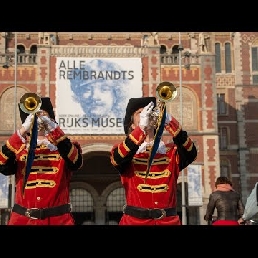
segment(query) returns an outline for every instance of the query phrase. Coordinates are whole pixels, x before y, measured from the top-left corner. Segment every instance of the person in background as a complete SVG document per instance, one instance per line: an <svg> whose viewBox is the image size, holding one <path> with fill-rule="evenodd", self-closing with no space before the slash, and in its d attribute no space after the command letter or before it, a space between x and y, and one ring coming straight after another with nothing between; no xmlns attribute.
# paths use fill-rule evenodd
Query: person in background
<svg viewBox="0 0 258 258"><path fill-rule="evenodd" d="M150 151L153 146L155 133L155 128L152 123L150 116L156 103L156 97L144 97L140 98L131 98L128 103L124 120L124 131L126 135L125 139L119 144L115 144L111 150L111 164L120 172L121 181L125 190L126 204L123 210L123 215L118 225L182 225L176 209L177 203L177 180L180 172L195 160L197 156L197 150L193 142L186 132L181 127L177 119L166 112L165 130L171 135L171 142L166 144L161 140L148 174L146 176L147 163L150 156ZM170 85L170 82L164 82L164 85Z"/></svg>
<svg viewBox="0 0 258 258"><path fill-rule="evenodd" d="M46 97L41 98L42 103L40 109L37 113L37 141L30 172L25 185L25 179L26 163L29 159L28 151L31 150L30 141L32 137L32 126L34 119L34 114L24 112L19 104L22 127L15 132L6 142L2 147L0 154L0 172L6 176L15 175L16 186L14 205L11 212L8 225L74 225L74 220L71 213L71 209L69 191L70 180L73 172L81 168L83 164L83 160L81 148L79 142L72 142L63 132L55 121L55 116L50 98Z"/></svg>
<svg viewBox="0 0 258 258"><path fill-rule="evenodd" d="M251 192L246 201L244 212L240 219L237 221L242 225L251 225L256 224L257 226L257 221L251 219L258 214L258 182L256 182L254 187Z"/></svg>
<svg viewBox="0 0 258 258"><path fill-rule="evenodd" d="M238 225L241 223L238 221L244 213L244 206L242 202L240 194L232 188L232 182L226 177L218 177L215 183L216 190L211 193L209 197L209 200L204 218L207 222L212 221L212 216L216 208L217 213L217 219L210 224L212 225Z"/></svg>

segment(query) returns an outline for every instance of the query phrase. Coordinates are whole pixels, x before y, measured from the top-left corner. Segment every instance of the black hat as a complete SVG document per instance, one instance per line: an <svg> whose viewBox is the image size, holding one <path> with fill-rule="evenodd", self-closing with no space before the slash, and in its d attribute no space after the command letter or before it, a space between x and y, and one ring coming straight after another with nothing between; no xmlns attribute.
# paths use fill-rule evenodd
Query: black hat
<svg viewBox="0 0 258 258"><path fill-rule="evenodd" d="M126 112L124 120L124 130L125 134L128 134L128 131L131 124L131 118L132 116L138 109L143 108L148 105L151 101L155 104L153 105L156 106L156 98L154 97L143 97L139 98L130 98L128 104L126 108Z"/></svg>
<svg viewBox="0 0 258 258"><path fill-rule="evenodd" d="M53 109L53 107L51 101L49 97L41 97L41 103L42 101L40 109L45 111L48 112L49 116L54 120L55 120L55 115ZM25 111L21 110L20 105L18 104L20 112L20 116L22 123L24 123L26 118L29 114L24 112Z"/></svg>

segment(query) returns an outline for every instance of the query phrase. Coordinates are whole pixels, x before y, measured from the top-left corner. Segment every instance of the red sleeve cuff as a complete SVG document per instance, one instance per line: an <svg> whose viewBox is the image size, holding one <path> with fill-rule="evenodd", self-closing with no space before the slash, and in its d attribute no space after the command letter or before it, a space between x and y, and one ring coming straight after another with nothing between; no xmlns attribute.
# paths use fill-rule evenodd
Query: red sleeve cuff
<svg viewBox="0 0 258 258"><path fill-rule="evenodd" d="M145 132L144 134L144 130L143 132L140 127L136 127L129 135L129 137L136 145L140 146L144 141L146 137Z"/></svg>
<svg viewBox="0 0 258 258"><path fill-rule="evenodd" d="M176 137L180 131L182 129L180 124L179 123L174 117L175 116L173 116L171 121L165 126L165 129L174 137Z"/></svg>
<svg viewBox="0 0 258 258"><path fill-rule="evenodd" d="M8 148L9 149L15 153L16 154L17 154L22 150L25 148L25 143L23 143L21 139L17 133L16 131L7 141L6 144Z"/></svg>
<svg viewBox="0 0 258 258"><path fill-rule="evenodd" d="M64 132L63 132L59 126L56 128L47 135L47 139L53 144L56 145L61 141L67 137Z"/></svg>

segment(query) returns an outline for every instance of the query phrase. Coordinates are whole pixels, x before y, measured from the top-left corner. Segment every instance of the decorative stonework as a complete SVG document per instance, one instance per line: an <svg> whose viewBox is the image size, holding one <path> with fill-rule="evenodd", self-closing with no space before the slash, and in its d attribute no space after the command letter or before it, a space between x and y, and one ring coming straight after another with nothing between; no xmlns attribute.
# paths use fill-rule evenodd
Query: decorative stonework
<svg viewBox="0 0 258 258"><path fill-rule="evenodd" d="M12 87L5 91L3 95L1 96L1 100L0 111L1 109L0 116L0 121L5 121L0 123L0 131L8 131L13 132L15 128L14 129L15 114L14 110L16 105L16 128L20 128L21 126L20 115L18 107L18 103L22 95L26 92L23 88L17 87L17 101L15 104L14 93L14 87Z"/></svg>
<svg viewBox="0 0 258 258"><path fill-rule="evenodd" d="M256 41L257 39L254 34L251 35L243 34L242 37L243 44L244 43L252 42L254 45L253 41Z"/></svg>
<svg viewBox="0 0 258 258"><path fill-rule="evenodd" d="M197 110L198 112L197 101L195 95L187 88L183 87L182 90L182 95L182 124L184 129L187 130L191 130L193 131L198 130L198 115ZM173 116L180 122L181 118L181 113L180 96L180 92L178 92L178 96L172 101L167 103L167 111Z"/></svg>
<svg viewBox="0 0 258 258"><path fill-rule="evenodd" d="M139 57L143 54L142 48L137 48L133 46L127 46L129 45L123 46L73 46L69 45L71 46L55 46L51 48L51 55L54 56L62 56L62 57L66 56L87 57L107 57L122 56Z"/></svg>
<svg viewBox="0 0 258 258"><path fill-rule="evenodd" d="M103 140L116 140L121 141L119 140L124 140L125 136L123 135L124 136L112 135L69 135L69 138L73 140Z"/></svg>
<svg viewBox="0 0 258 258"><path fill-rule="evenodd" d="M235 87L235 76L233 75L216 75L216 87Z"/></svg>

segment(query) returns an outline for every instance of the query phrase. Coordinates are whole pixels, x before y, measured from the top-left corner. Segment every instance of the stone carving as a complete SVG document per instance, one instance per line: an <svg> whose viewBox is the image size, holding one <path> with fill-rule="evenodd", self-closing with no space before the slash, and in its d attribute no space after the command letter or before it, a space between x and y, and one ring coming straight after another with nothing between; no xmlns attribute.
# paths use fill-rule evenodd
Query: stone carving
<svg viewBox="0 0 258 258"><path fill-rule="evenodd" d="M159 45L159 43L158 32L151 32L151 43L154 43L151 45Z"/></svg>
<svg viewBox="0 0 258 258"><path fill-rule="evenodd" d="M207 41L208 38L209 40L209 36L204 34L202 31L200 34L199 32L199 49L201 53L206 52L208 52Z"/></svg>
<svg viewBox="0 0 258 258"><path fill-rule="evenodd" d="M144 47L150 46L159 45L159 43L158 32L151 32L150 35L143 35L141 45Z"/></svg>

